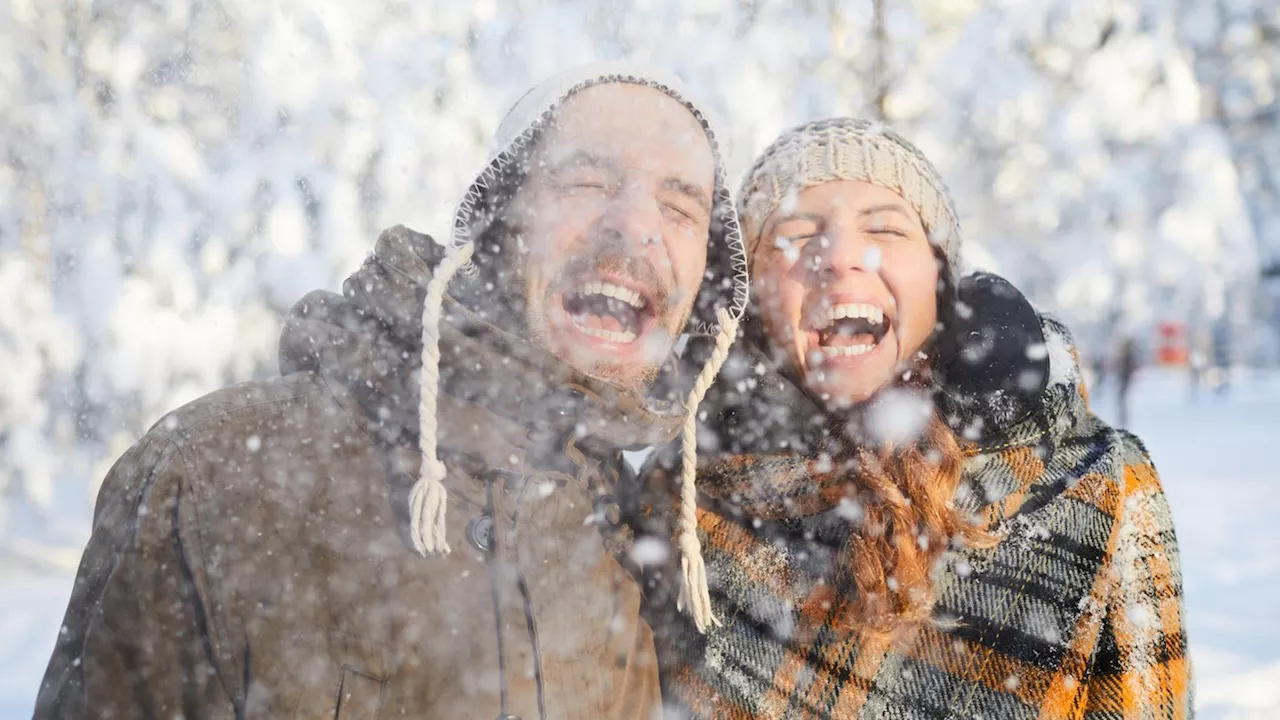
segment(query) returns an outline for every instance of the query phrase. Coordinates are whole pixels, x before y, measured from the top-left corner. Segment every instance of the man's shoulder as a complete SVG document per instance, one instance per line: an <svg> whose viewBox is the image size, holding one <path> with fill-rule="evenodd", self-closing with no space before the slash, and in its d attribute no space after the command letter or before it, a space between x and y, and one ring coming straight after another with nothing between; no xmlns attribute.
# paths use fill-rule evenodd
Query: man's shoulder
<svg viewBox="0 0 1280 720"><path fill-rule="evenodd" d="M288 376L241 383L221 388L193 400L164 415L149 429L149 434L162 434L180 445L199 440L207 433L247 416L291 413L294 408L317 402L324 402L330 393L323 380L311 373L297 373Z"/></svg>
<svg viewBox="0 0 1280 720"><path fill-rule="evenodd" d="M365 430L356 407L350 406L318 376L301 373L280 378L234 385L202 397L164 416L138 445L167 448L166 472L152 477L152 482L174 483L168 490L182 492L198 511L198 521L207 542L238 547L252 538L238 537L233 526L274 527L278 533L301 533L296 525L306 522L315 508L340 501L354 508L368 502L368 488L384 469L381 448Z"/></svg>
<svg viewBox="0 0 1280 720"><path fill-rule="evenodd" d="M166 440L181 457L190 482L216 477L227 482L253 485L262 474L283 472L320 461L329 461L334 448L371 443L354 413L356 409L347 407L320 376L309 373L297 373L288 376L233 385L207 394L165 415L148 431L147 438Z"/></svg>

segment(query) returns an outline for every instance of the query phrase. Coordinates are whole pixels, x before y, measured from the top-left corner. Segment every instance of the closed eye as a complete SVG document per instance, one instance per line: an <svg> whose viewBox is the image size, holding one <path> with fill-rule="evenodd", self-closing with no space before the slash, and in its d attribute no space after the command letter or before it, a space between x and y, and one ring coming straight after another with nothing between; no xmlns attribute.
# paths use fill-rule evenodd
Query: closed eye
<svg viewBox="0 0 1280 720"><path fill-rule="evenodd" d="M576 166L567 168L558 169L548 172L548 177L554 187L564 190L611 190L616 184L607 172L593 167Z"/></svg>
<svg viewBox="0 0 1280 720"><path fill-rule="evenodd" d="M692 212L673 203L664 203L663 208L677 214L682 221L686 221L691 223L696 221L696 219Z"/></svg>
<svg viewBox="0 0 1280 720"><path fill-rule="evenodd" d="M872 228L867 231L869 234L879 236L886 235L906 239L910 237L908 233L894 228L876 227L877 228Z"/></svg>
<svg viewBox="0 0 1280 720"><path fill-rule="evenodd" d="M606 187L610 182L607 178L603 177L598 173L569 172L559 174L551 175L551 179L557 184L563 187Z"/></svg>

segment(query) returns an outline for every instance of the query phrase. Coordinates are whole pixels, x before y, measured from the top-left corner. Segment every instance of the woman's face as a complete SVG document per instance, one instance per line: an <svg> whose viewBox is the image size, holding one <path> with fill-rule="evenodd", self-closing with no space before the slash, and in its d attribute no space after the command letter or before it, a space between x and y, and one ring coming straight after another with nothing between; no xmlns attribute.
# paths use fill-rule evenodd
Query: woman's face
<svg viewBox="0 0 1280 720"><path fill-rule="evenodd" d="M895 192L863 181L832 181L805 189L766 219L761 241L752 259L753 291L770 343L802 377L805 384L831 408L843 408L866 401L892 382L902 363L919 351L931 334L937 321L938 263L918 214Z"/></svg>

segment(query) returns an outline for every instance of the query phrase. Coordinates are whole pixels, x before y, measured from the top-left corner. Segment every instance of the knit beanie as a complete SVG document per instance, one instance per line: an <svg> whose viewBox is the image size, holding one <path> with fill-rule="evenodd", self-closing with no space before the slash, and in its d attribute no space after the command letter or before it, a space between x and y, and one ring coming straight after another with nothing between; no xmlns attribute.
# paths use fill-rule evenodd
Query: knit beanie
<svg viewBox="0 0 1280 720"><path fill-rule="evenodd" d="M749 266L761 241L764 222L795 192L830 181L851 180L867 182L893 191L901 196L919 215L931 243L942 251L954 280L961 241L958 217L946 186L937 170L915 146L881 123L849 118L834 118L806 124L784 133L762 153L746 176L740 198L740 211Z"/></svg>

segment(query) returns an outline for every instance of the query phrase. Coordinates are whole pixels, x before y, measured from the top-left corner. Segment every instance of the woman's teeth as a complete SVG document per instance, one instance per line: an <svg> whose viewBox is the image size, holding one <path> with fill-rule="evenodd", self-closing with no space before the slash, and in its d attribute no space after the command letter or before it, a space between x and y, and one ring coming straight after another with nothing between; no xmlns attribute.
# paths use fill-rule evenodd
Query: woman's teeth
<svg viewBox="0 0 1280 720"><path fill-rule="evenodd" d="M875 324L881 324L884 319L884 313L880 308L864 303L842 303L828 308L825 319L827 326L840 319L851 318L861 318Z"/></svg>
<svg viewBox="0 0 1280 720"><path fill-rule="evenodd" d="M856 345L851 345L831 346L827 345L821 346L821 351L828 357L834 357L857 356L872 351L876 346L872 344L860 344Z"/></svg>

